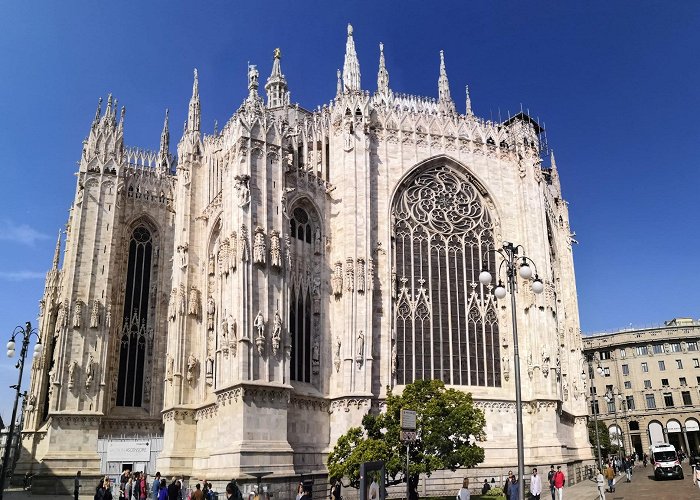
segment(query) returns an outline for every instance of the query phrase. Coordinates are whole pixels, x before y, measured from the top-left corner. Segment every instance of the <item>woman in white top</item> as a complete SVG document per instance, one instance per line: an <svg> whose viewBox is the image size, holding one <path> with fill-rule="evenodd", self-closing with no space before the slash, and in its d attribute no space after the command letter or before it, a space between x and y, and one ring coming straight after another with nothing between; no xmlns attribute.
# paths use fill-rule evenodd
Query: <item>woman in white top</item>
<svg viewBox="0 0 700 500"><path fill-rule="evenodd" d="M469 500L470 498L470 492L468 488L469 486L469 480L468 478L464 478L462 488L461 488L456 496L456 500Z"/></svg>
<svg viewBox="0 0 700 500"><path fill-rule="evenodd" d="M596 477L596 483L598 491L599 496L599 500L605 500L605 479L603 475L601 470L599 469L597 474Z"/></svg>

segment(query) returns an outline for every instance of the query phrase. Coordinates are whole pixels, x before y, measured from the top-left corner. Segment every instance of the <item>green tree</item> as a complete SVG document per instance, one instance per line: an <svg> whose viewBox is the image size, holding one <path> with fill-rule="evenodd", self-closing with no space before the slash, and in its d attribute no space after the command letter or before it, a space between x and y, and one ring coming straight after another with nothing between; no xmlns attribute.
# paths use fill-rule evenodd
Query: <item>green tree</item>
<svg viewBox="0 0 700 500"><path fill-rule="evenodd" d="M616 454L618 450L617 446L611 443L610 438L609 431L604 421L598 420L598 430L601 453L604 460L611 454ZM596 457L596 461L598 461L598 451L596 447L595 422L594 420L589 420L588 425L589 440L594 450L594 454Z"/></svg>
<svg viewBox="0 0 700 500"><path fill-rule="evenodd" d="M410 445L410 477L415 478L421 473L429 475L435 470L448 469L453 471L461 467L472 467L484 460L484 451L474 440L485 440L485 418L483 412L474 406L471 394L452 389L446 389L444 383L438 380L421 380L405 386L401 395L395 395L390 389L387 396L385 412L376 415L368 414L363 417L362 427L350 428L339 440L327 459L330 478L349 478L351 487L359 487L360 464L369 461L384 460L387 476L387 486L405 482L406 447L400 440L400 409L416 410L417 415L417 440Z"/></svg>

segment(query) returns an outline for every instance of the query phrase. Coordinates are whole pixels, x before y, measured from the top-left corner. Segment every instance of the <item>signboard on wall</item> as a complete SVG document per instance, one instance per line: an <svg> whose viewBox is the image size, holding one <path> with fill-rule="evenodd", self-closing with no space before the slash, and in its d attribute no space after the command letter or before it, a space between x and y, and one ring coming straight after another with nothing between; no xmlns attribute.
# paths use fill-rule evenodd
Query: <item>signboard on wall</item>
<svg viewBox="0 0 700 500"><path fill-rule="evenodd" d="M122 441L111 441L107 442L106 459L107 462L150 462L150 441L120 440Z"/></svg>

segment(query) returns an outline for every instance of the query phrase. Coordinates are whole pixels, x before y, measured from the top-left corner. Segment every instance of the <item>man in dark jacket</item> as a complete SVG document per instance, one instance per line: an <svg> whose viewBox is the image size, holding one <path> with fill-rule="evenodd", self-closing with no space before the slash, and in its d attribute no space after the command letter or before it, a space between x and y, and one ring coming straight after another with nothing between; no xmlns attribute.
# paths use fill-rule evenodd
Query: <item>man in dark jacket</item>
<svg viewBox="0 0 700 500"><path fill-rule="evenodd" d="M168 500L179 500L179 489L176 478L173 478L173 479L171 483L168 487Z"/></svg>

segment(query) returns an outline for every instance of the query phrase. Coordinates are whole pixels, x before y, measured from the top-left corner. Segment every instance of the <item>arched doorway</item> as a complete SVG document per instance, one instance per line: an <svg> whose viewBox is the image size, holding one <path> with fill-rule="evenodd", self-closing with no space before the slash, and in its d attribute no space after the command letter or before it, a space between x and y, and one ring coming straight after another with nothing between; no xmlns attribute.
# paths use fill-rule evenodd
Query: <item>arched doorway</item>
<svg viewBox="0 0 700 500"><path fill-rule="evenodd" d="M644 449L641 437L639 422L635 420L629 421L629 427L628 434L629 434L632 451L636 452L638 457L643 457L644 453Z"/></svg>
<svg viewBox="0 0 700 500"><path fill-rule="evenodd" d="M664 429L661 423L657 421L653 421L649 423L648 430L648 436L650 445L658 444L665 442L664 435Z"/></svg>
<svg viewBox="0 0 700 500"><path fill-rule="evenodd" d="M700 456L700 425L697 419L692 418L688 418L685 422L685 428L689 449L688 451L690 455L696 456Z"/></svg>
<svg viewBox="0 0 700 500"><path fill-rule="evenodd" d="M672 444L677 450L685 449L685 445L683 442L682 430L680 422L676 420L669 420L666 425L667 437L668 443Z"/></svg>

